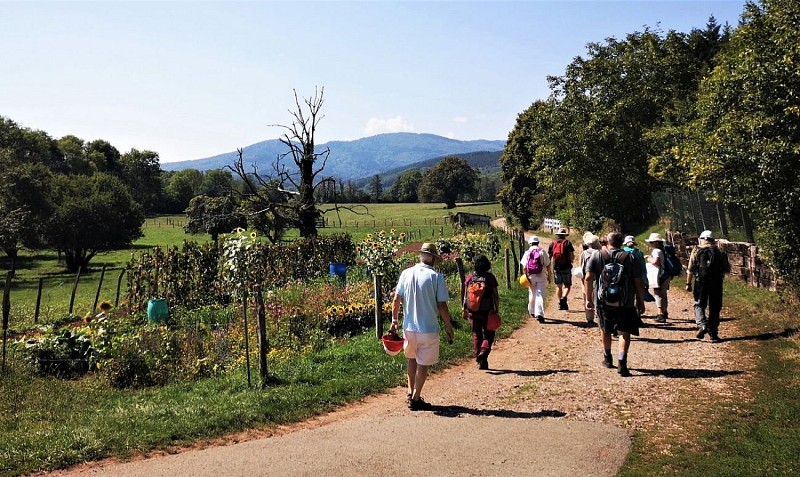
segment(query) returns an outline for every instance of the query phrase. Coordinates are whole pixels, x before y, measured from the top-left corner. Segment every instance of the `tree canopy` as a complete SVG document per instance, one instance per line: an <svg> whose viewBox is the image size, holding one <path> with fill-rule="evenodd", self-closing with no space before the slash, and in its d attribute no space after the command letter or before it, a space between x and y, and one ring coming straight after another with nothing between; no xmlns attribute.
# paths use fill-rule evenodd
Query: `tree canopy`
<svg viewBox="0 0 800 477"><path fill-rule="evenodd" d="M423 202L444 202L448 209L455 208L457 199L466 194L474 194L476 190L477 173L461 158L451 156L445 158L427 172L424 176L418 190L419 200Z"/></svg>

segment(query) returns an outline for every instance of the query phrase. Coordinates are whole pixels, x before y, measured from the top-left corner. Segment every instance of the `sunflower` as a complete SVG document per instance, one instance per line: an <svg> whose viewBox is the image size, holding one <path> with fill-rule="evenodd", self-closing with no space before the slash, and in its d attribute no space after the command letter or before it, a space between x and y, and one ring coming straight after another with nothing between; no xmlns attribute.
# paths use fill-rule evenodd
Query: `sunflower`
<svg viewBox="0 0 800 477"><path fill-rule="evenodd" d="M257 237L257 233L255 231L250 233L250 237L251 239L255 239Z"/></svg>

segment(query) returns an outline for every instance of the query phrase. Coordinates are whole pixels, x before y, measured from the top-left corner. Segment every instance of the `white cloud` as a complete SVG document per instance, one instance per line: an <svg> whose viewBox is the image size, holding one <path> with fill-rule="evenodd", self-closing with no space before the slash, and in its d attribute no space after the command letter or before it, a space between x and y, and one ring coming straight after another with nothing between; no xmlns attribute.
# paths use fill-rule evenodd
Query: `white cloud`
<svg viewBox="0 0 800 477"><path fill-rule="evenodd" d="M465 123L469 122L469 118L465 116L458 116L453 119L455 123Z"/></svg>
<svg viewBox="0 0 800 477"><path fill-rule="evenodd" d="M387 119L374 118L370 118L367 122L364 132L369 136L383 133L400 132L410 132L414 131L414 125L403 119L401 115L396 117Z"/></svg>

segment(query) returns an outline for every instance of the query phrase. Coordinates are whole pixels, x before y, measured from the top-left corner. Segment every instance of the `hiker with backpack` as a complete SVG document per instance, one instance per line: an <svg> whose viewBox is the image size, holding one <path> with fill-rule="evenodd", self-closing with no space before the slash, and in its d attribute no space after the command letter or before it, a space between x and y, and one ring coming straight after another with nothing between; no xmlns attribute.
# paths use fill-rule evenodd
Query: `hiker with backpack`
<svg viewBox="0 0 800 477"><path fill-rule="evenodd" d="M672 278L681 274L681 265L674 253L674 247L672 247L672 252L669 256L666 252L665 242L659 233L653 232L645 241L651 246L651 252L647 259L647 265L649 270L655 270L655 273L649 273L657 277L656 281L650 283L655 299L655 303L658 311L655 320L658 323L666 323L668 318L668 292Z"/></svg>
<svg viewBox="0 0 800 477"><path fill-rule="evenodd" d="M474 257L474 271L465 278L465 294L462 309L462 318L469 319L472 329L473 349L478 368L483 370L488 369L488 359L495 337L496 330L499 325L499 284L494 274L490 271L491 264L488 258L483 254L479 254Z"/></svg>
<svg viewBox="0 0 800 477"><path fill-rule="evenodd" d="M644 254L640 249L636 247L637 244L634 236L629 235L624 238L623 245L623 249L633 255L636 262L638 263L642 270L642 280L645 291L645 302L654 301L654 297L650 296L648 291L649 285L649 280L647 274L647 263L645 259Z"/></svg>
<svg viewBox="0 0 800 477"><path fill-rule="evenodd" d="M582 285L583 285L583 279L586 274L586 264L591 256L596 253L599 253L600 245L600 241L599 237L591 232L586 232L583 237L583 244L585 248L581 253L579 257L579 265L581 272L580 276ZM594 326L595 322L595 309L590 309L585 307L586 297L587 295L585 286L583 286L584 305L585 311L585 317L588 325Z"/></svg>
<svg viewBox="0 0 800 477"><path fill-rule="evenodd" d="M693 291L694 303L694 313L697 329L696 338L702 340L707 332L712 342L720 342L718 332L722 303L724 275L730 272L730 266L727 254L718 248L710 230L706 230L701 233L698 246L692 251L687 268L687 276L686 291ZM706 316L706 306L709 310Z"/></svg>
<svg viewBox="0 0 800 477"><path fill-rule="evenodd" d="M568 310L568 304L567 300L572 284L572 266L575 250L573 244L566 238L568 234L566 228L561 228L556 234L556 241L550 243L548 253L552 259L552 263L554 282L557 287L557 296L559 300L559 310Z"/></svg>
<svg viewBox="0 0 800 477"><path fill-rule="evenodd" d="M641 276L641 268L630 253L623 250L623 235L617 232L607 234L608 247L593 255L587 260L584 284L587 295L585 308L596 310L599 320L599 324L604 352L603 365L609 368L614 368L611 349L612 343L612 335L616 333L619 337L618 373L622 376L630 376L627 364L631 335L639 335L639 328L642 324L640 315L644 310L644 289Z"/></svg>
<svg viewBox="0 0 800 477"><path fill-rule="evenodd" d="M535 317L539 323L544 323L545 319L545 306L544 302L546 291L546 286L550 279L551 271L549 267L552 263L546 250L539 247L540 239L536 236L531 236L528 240L530 247L524 252L520 262L529 284L529 292L528 311L531 317Z"/></svg>

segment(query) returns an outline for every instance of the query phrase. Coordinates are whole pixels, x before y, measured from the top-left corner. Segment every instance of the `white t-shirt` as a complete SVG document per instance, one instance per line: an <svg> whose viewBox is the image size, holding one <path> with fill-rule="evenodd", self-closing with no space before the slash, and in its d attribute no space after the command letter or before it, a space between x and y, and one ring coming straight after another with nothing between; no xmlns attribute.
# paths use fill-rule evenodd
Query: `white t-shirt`
<svg viewBox="0 0 800 477"><path fill-rule="evenodd" d="M439 333L438 312L438 303L446 303L449 299L449 294L447 289L444 275L438 272L428 265L420 263L403 270L399 278L396 293L403 298L403 330L421 333Z"/></svg>

